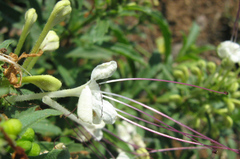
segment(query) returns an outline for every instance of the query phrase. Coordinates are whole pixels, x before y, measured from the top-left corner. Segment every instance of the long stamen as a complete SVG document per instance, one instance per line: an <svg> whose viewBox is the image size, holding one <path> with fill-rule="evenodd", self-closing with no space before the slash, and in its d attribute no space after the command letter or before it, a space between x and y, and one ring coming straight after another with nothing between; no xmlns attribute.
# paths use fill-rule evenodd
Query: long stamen
<svg viewBox="0 0 240 159"><path fill-rule="evenodd" d="M227 92L221 92L217 91L202 87L190 84L179 82L167 80L158 79L144 78L123 78L121 79L110 80L108 81L99 83L100 85L104 84L117 82L128 81L132 81L134 80L138 81L142 80L151 81L156 81L163 82L174 83L178 84L185 85L198 88L213 92L221 94L229 95L228 94Z"/></svg>
<svg viewBox="0 0 240 159"><path fill-rule="evenodd" d="M170 128L163 127L164 128L168 130L176 132L181 134L198 143L211 149L212 148L220 148L222 147L211 146L203 144L196 140L189 136L191 136L199 138L205 139L205 138L198 136L182 132L179 131L169 126ZM132 117L139 120L143 121L152 125L154 125L158 127L162 127L163 126L161 126L151 122L145 120L130 114L116 108L115 108L117 111L123 113ZM119 103L123 104L127 106L131 106L127 104L117 100L110 97L111 98L107 98L113 100ZM152 116L146 113L143 113L146 115L150 116ZM168 126L168 125L163 122L160 123L164 123L163 124ZM153 117L152 117L152 118L156 119ZM157 121L159 121L158 118ZM106 97L108 96L103 96Z"/></svg>
<svg viewBox="0 0 240 159"><path fill-rule="evenodd" d="M159 122L162 124L166 125L168 127L161 126L155 123L153 123L149 121L143 119L132 115L127 113L129 116L131 116L137 119L145 122L152 125L162 128L172 131L179 133L187 137L191 136L193 137L205 139L204 137L195 135L182 132L181 132L167 124L151 115L139 109L137 109L137 108L123 102L113 98L103 95L103 97L119 103L129 107L139 112L144 114L145 115L146 115ZM120 111L122 110L116 109L119 111L123 113L125 113L127 112ZM193 140L195 139L190 138ZM106 92L101 92L104 93ZM196 139L195 141L197 142Z"/></svg>
<svg viewBox="0 0 240 159"><path fill-rule="evenodd" d="M141 125L122 116L123 115L118 114L118 118L119 117L124 120L143 129L148 131L159 135L164 137L179 141L184 142L191 144L198 145L202 145L202 144L194 142L181 139L167 135L151 129Z"/></svg>
<svg viewBox="0 0 240 159"><path fill-rule="evenodd" d="M199 135L203 137L205 139L211 141L211 142L216 144L222 147L222 149L227 149L233 151L237 153L238 153L240 152L236 149L235 149L227 148L229 147L222 145L224 144L221 144L214 140L204 135L189 127L170 117L165 114L164 114L160 112L155 109L148 106L135 100L122 96L117 94L104 92L105 94L109 94L110 95L119 97L130 101L140 105L141 106L142 106L160 115L168 119L173 121L183 127L184 127L190 131L194 132L194 133ZM218 148L220 148L219 146Z"/></svg>
<svg viewBox="0 0 240 159"><path fill-rule="evenodd" d="M207 149L207 147L177 147L173 148L169 148L156 150L149 151L149 153L163 152L170 151L183 150L187 150L202 149Z"/></svg>

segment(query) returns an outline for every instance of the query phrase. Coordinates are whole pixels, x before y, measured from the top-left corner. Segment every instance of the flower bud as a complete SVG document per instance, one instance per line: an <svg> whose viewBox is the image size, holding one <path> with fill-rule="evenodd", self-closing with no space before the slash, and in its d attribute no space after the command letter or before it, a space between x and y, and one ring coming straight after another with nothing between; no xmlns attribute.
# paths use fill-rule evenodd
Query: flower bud
<svg viewBox="0 0 240 159"><path fill-rule="evenodd" d="M24 26L28 31L29 34L29 31L32 26L36 21L37 20L37 16L36 12L34 8L32 8L28 10L25 14L25 24Z"/></svg>
<svg viewBox="0 0 240 159"><path fill-rule="evenodd" d="M72 9L70 5L70 1L68 0L62 0L58 2L55 6L51 14L49 19L52 20L51 23L51 27L52 27L61 22L65 20L70 14L72 10Z"/></svg>
<svg viewBox="0 0 240 159"><path fill-rule="evenodd" d="M201 76L201 70L197 67L195 66L191 68L191 71L194 75Z"/></svg>
<svg viewBox="0 0 240 159"><path fill-rule="evenodd" d="M8 134L17 135L21 132L22 128L22 122L21 124L20 120L16 119L10 119L6 121L1 123L0 126L3 127L4 131Z"/></svg>
<svg viewBox="0 0 240 159"><path fill-rule="evenodd" d="M206 62L203 60L199 60L197 63L197 65L200 67L198 68L205 69L206 67Z"/></svg>
<svg viewBox="0 0 240 159"><path fill-rule="evenodd" d="M219 114L223 114L221 115L228 113L228 109L226 108L220 108L222 109L217 109L216 108L215 113Z"/></svg>
<svg viewBox="0 0 240 159"><path fill-rule="evenodd" d="M201 119L197 117L197 118L194 119L194 126L195 128L199 128L200 127Z"/></svg>
<svg viewBox="0 0 240 159"><path fill-rule="evenodd" d="M231 117L229 116L225 116L224 121L225 122L223 122L226 127L231 128L233 124L233 121Z"/></svg>
<svg viewBox="0 0 240 159"><path fill-rule="evenodd" d="M139 156L135 158L137 159L150 159L150 156L148 152L145 148L140 148L136 150L137 156Z"/></svg>
<svg viewBox="0 0 240 159"><path fill-rule="evenodd" d="M235 108L235 104L229 99L228 99L224 102L226 102L227 106L229 112L232 113L233 112Z"/></svg>
<svg viewBox="0 0 240 159"><path fill-rule="evenodd" d="M21 139L16 141L17 146L19 146L23 148L25 152L31 150L32 146L32 142L27 140L23 140Z"/></svg>
<svg viewBox="0 0 240 159"><path fill-rule="evenodd" d="M184 75L182 71L180 70L174 70L173 73L173 75L175 78L183 80L184 79Z"/></svg>
<svg viewBox="0 0 240 159"><path fill-rule="evenodd" d="M211 113L212 110L211 105L207 104L204 104L203 107L203 112Z"/></svg>
<svg viewBox="0 0 240 159"><path fill-rule="evenodd" d="M171 101L178 103L179 104L183 102L181 101L183 101L181 96L177 94L172 94L174 95L170 95L169 98L170 102L173 102Z"/></svg>
<svg viewBox="0 0 240 159"><path fill-rule="evenodd" d="M39 145L37 143L33 142L32 141L32 146L30 150L27 155L30 156L36 156L40 154L40 150L41 150Z"/></svg>
<svg viewBox="0 0 240 159"><path fill-rule="evenodd" d="M234 99L232 98L231 100L235 105L239 107L240 105L240 101L238 99Z"/></svg>
<svg viewBox="0 0 240 159"><path fill-rule="evenodd" d="M222 60L221 66L226 69L231 69L234 65L234 63L228 59L226 58Z"/></svg>
<svg viewBox="0 0 240 159"><path fill-rule="evenodd" d="M35 76L31 76L23 77L22 82L23 83L31 83L42 89L46 91L55 91L59 90L62 84L61 81L60 81L56 78L50 75L37 75Z"/></svg>
<svg viewBox="0 0 240 159"><path fill-rule="evenodd" d="M28 128L25 132L21 137L21 139L31 141L31 143L34 139L35 133L33 129L32 128Z"/></svg>
<svg viewBox="0 0 240 159"><path fill-rule="evenodd" d="M41 44L39 48L40 49L44 52L47 51L53 51L59 48L59 38L58 36L54 31L50 30Z"/></svg>
<svg viewBox="0 0 240 159"><path fill-rule="evenodd" d="M183 72L183 76L182 79L185 83L188 79L189 77L189 70L187 66L184 65L178 66L174 69L179 70Z"/></svg>
<svg viewBox="0 0 240 159"><path fill-rule="evenodd" d="M216 69L216 64L213 62L208 62L207 65L207 69L210 73L214 73Z"/></svg>
<svg viewBox="0 0 240 159"><path fill-rule="evenodd" d="M235 91L237 92L233 92L232 97L235 98L239 98L240 96L240 91Z"/></svg>
<svg viewBox="0 0 240 159"><path fill-rule="evenodd" d="M228 89L230 92L234 92L238 90L239 86L238 82L233 82Z"/></svg>

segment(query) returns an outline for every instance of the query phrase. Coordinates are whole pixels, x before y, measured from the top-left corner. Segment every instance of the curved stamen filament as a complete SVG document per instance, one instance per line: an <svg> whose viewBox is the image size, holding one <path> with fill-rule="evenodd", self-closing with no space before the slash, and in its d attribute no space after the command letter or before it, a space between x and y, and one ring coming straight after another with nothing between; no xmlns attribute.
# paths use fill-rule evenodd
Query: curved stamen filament
<svg viewBox="0 0 240 159"><path fill-rule="evenodd" d="M153 108L146 105L137 101L120 95L112 93L104 92L101 93L112 95L110 96L116 96L130 101L135 103L152 111L168 119L173 121L183 127L184 127L190 131L195 132L193 133L200 135L198 136L202 136L201 138L208 140L211 142L216 144L220 146L221 147L217 147L217 148L226 149L233 151L237 153L239 153L237 149L233 149L229 148L228 147L223 145L224 144L221 144L214 140L204 135L189 127L170 117L165 114L162 113ZM198 145L202 145L201 144L193 142ZM189 137L188 134L187 137ZM209 146L212 147L214 146Z"/></svg>
<svg viewBox="0 0 240 159"><path fill-rule="evenodd" d="M117 82L128 81L134 81L132 80L141 81L139 80L154 81L165 82L178 84L185 85L198 88L213 92L221 94L228 95L228 93L226 92L221 92L217 91L202 87L190 84L179 82L167 80L158 79L144 78L124 78L120 79L110 80L108 81L99 83L100 85L104 84Z"/></svg>

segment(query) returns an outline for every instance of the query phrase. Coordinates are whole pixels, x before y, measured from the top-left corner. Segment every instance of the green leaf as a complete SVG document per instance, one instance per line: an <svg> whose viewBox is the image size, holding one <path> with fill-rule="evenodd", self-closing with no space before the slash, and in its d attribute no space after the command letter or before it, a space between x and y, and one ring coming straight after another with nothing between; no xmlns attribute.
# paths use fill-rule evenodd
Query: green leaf
<svg viewBox="0 0 240 159"><path fill-rule="evenodd" d="M8 40L3 41L0 45L0 50L2 48L6 48L7 49L8 48L10 44L14 42L15 41L10 39Z"/></svg>
<svg viewBox="0 0 240 159"><path fill-rule="evenodd" d="M36 123L50 116L58 116L62 114L63 113L53 109L44 109L46 110L41 110L30 113L29 113L22 115L18 118L21 122L23 126L22 125L22 130L20 134L20 135L23 134L28 127L31 127Z"/></svg>
<svg viewBox="0 0 240 159"><path fill-rule="evenodd" d="M90 48L86 48L78 47L75 49L69 52L68 53L66 56L68 58L76 58L93 59L105 59L103 60L111 59L112 54L113 53L101 47L97 46L91 46Z"/></svg>
<svg viewBox="0 0 240 159"><path fill-rule="evenodd" d="M97 23L96 28L95 26L92 34L92 39L93 43L99 42L97 43L101 44L102 44L102 43L104 40L104 36L108 31L109 26L109 22L107 20L103 20L97 19Z"/></svg>
<svg viewBox="0 0 240 159"><path fill-rule="evenodd" d="M44 154L37 156L33 156L31 157L30 155L29 159L69 159L71 157L69 151L66 149L53 149L53 150L46 154Z"/></svg>
<svg viewBox="0 0 240 159"><path fill-rule="evenodd" d="M122 8L125 10L131 10L140 11L144 13L152 18L151 21L158 24L160 29L161 29L163 37L164 37L165 55L165 62L169 61L168 60L168 58L171 53L171 35L170 30L168 24L166 20L160 13L156 11L152 11L150 8L134 5L133 6L129 6Z"/></svg>
<svg viewBox="0 0 240 159"><path fill-rule="evenodd" d="M71 86L74 85L75 81L74 80L71 76L69 72L66 68L59 64L58 63L57 68L59 72L63 78L63 79L67 86Z"/></svg>
<svg viewBox="0 0 240 159"><path fill-rule="evenodd" d="M114 52L112 53L116 53L124 56L134 61L136 61L144 65L145 67L146 65L146 64L141 56L138 55L138 51L137 53L131 45L128 45L120 43L115 43L114 45L108 46L109 49L107 50Z"/></svg>
<svg viewBox="0 0 240 159"><path fill-rule="evenodd" d="M48 119L44 119L40 121L39 122L34 124L32 127L33 128L35 132L42 134L44 136L56 136L61 134L62 132L60 128L47 120Z"/></svg>
<svg viewBox="0 0 240 159"><path fill-rule="evenodd" d="M193 23L192 27L191 28L190 32L185 42L184 42L183 46L180 51L178 55L178 58L185 55L190 47L194 44L198 36L200 28L199 27L196 23Z"/></svg>

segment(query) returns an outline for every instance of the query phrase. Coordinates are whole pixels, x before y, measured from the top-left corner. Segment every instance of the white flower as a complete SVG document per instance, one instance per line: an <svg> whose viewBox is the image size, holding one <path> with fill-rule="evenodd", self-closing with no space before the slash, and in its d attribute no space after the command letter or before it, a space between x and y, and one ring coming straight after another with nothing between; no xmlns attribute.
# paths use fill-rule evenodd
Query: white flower
<svg viewBox="0 0 240 159"><path fill-rule="evenodd" d="M138 134L136 130L136 127L133 125L125 121L122 121L122 123L117 125L117 131L118 135L123 141L128 142L132 144L136 145L142 148L145 148L146 146L143 140L142 139L141 135ZM133 150L135 149L131 146L133 145L128 145L131 150Z"/></svg>
<svg viewBox="0 0 240 159"><path fill-rule="evenodd" d="M217 48L217 52L220 58L228 58L232 63L236 63L240 62L240 45L234 42L230 41L225 41L221 43L220 43L218 47Z"/></svg>
<svg viewBox="0 0 240 159"><path fill-rule="evenodd" d="M110 77L115 71L117 68L117 64L115 61L111 61L97 66L92 72L90 81L86 84L81 93L79 98L77 110L78 117L83 121L90 124L97 124L101 123L102 119L106 124L112 124L116 121L117 113L115 109L112 104L105 100L103 100L99 85L97 84L96 80L103 79Z"/></svg>

